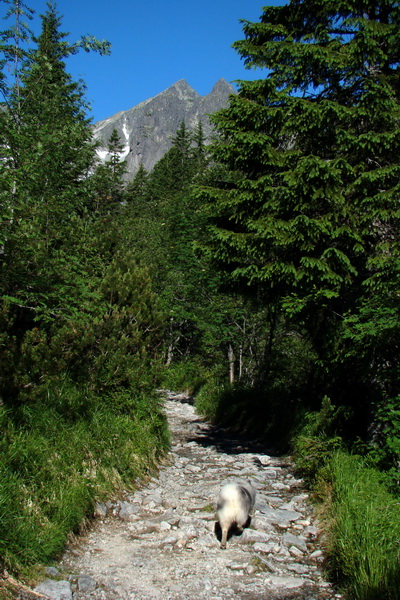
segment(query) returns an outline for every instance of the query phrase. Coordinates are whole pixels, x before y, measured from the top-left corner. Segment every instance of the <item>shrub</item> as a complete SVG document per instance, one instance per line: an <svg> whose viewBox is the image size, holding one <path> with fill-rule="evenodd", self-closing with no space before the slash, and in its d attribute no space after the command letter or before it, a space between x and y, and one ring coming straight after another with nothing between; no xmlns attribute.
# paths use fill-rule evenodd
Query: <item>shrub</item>
<svg viewBox="0 0 400 600"><path fill-rule="evenodd" d="M400 396L383 401L376 411L373 426L371 427L372 433L372 440L365 447L369 461L385 473L388 482L392 492L399 494L400 464Z"/></svg>
<svg viewBox="0 0 400 600"><path fill-rule="evenodd" d="M198 412L211 421L215 422L217 416L219 400L221 394L223 390L222 384L214 377L210 377L199 391L196 397L196 408Z"/></svg>
<svg viewBox="0 0 400 600"><path fill-rule="evenodd" d="M197 394L203 385L205 385L210 376L210 374L207 369L203 366L200 360L190 359L173 363L168 367L167 367L162 375L161 385L166 388L176 391L181 391L191 395Z"/></svg>
<svg viewBox="0 0 400 600"><path fill-rule="evenodd" d="M292 440L291 444L297 467L300 471L302 475L308 482L313 483L319 475L320 471L330 459L335 452L343 446L342 438L337 434L343 415L343 409L338 409L332 405L329 398L326 395L322 400L321 410L314 412L304 413L301 426Z"/></svg>

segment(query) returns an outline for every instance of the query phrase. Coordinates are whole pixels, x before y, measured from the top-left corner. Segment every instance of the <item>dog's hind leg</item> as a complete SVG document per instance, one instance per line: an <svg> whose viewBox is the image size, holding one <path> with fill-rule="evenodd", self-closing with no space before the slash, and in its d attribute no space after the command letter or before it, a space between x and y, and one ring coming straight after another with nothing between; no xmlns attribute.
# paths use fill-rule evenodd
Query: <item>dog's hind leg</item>
<svg viewBox="0 0 400 600"><path fill-rule="evenodd" d="M222 529L222 535L220 547L222 549L226 549L226 545L229 528L230 527L224 526L220 529Z"/></svg>

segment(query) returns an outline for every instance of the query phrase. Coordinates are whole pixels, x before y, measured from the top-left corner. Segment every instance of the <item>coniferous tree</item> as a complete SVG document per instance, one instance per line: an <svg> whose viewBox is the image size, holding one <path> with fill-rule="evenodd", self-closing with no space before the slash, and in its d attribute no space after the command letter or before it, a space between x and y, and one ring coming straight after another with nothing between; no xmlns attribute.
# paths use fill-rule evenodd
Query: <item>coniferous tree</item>
<svg viewBox="0 0 400 600"><path fill-rule="evenodd" d="M18 97L14 100L20 104L12 107L20 122L20 135L18 139L17 157L18 171L25 192L30 194L35 198L43 198L62 193L68 189L78 189L80 181L86 176L93 161L94 151L86 112L87 108L84 97L84 89L82 84L74 82L66 71L65 60L70 54L69 46L64 40L66 34L60 32L61 19L57 14L54 3L49 3L47 13L42 16L42 30L36 41L37 47L32 53L21 74L22 86Z"/></svg>
<svg viewBox="0 0 400 600"><path fill-rule="evenodd" d="M124 201L132 205L132 210L137 211L137 214L140 215L148 201L147 193L148 177L148 173L143 164L144 163L140 163L139 168L136 174L126 187L124 197Z"/></svg>
<svg viewBox="0 0 400 600"><path fill-rule="evenodd" d="M32 32L29 27L28 21L32 20L34 11L30 8L21 0L2 0L10 6L4 18L9 19L13 18L13 24L6 30L1 33L0 38L0 48L3 58L0 62L1 71L0 80L0 89L3 95L3 101L7 102L10 86L14 87L15 92L18 97L20 85L20 67L23 57L27 55L23 48L23 44L29 42L32 37ZM12 70L11 84L8 80L8 78L4 72L4 68L8 71Z"/></svg>
<svg viewBox="0 0 400 600"><path fill-rule="evenodd" d="M81 85L72 81L65 69L64 58L69 55L69 46L64 40L65 35L59 32L60 22L54 4L50 3L46 14L42 16L42 31L36 40L36 48L30 52L21 74L21 88L12 92L6 116L7 121L6 142L11 151L4 179L8 184L8 197L13 199L12 217L8 224L3 256L4 284L6 293L14 295L17 291L22 301L34 306L38 299L35 295L48 294L56 281L60 281L60 273L68 271L74 261L64 261L65 253L76 246L75 241L80 238L79 225L86 194L86 176L94 158L94 146L85 112L86 108Z"/></svg>
<svg viewBox="0 0 400 600"><path fill-rule="evenodd" d="M305 323L318 353L334 395L340 401L346 397L350 403L365 402L358 414L366 414L365 400L396 392L393 382L397 379L397 326L392 318L399 307L399 299L395 292L400 271L399 248L399 77L400 10L397 2L322 2L317 5L311 0L294 0L284 6L265 8L259 23L244 22L245 39L234 45L248 66L268 69L267 78L253 82L242 82L239 94L231 98L229 106L213 118L221 137L214 147L213 159L225 166L211 185L198 193L207 204L211 220L209 255L229 272L232 281L262 290L266 302ZM390 343L379 357L375 356L374 339L384 346L384 340ZM362 358L355 349L356 340L363 347ZM333 369L340 361L344 361L339 370Z"/></svg>
<svg viewBox="0 0 400 600"><path fill-rule="evenodd" d="M74 82L66 72L64 59L76 51L77 46L68 44L59 30L60 21L53 3L49 3L47 12L42 17L42 31L34 40L36 47L29 51L20 75L21 87L15 86L8 98L7 108L2 114L5 121L5 145L8 150L7 160L3 163L1 200L8 211L7 218L3 223L3 245L0 258L1 282L2 329L0 387L12 400L25 388L30 389L40 381L45 385L49 373L60 368L73 337L67 324L72 315L90 315L93 308L92 275L99 273L101 258L95 255L85 221L85 209L88 199L87 175L93 163L95 148L91 138L82 85ZM57 338L57 331L66 333L65 343L58 339L64 351L51 345Z"/></svg>
<svg viewBox="0 0 400 600"><path fill-rule="evenodd" d="M123 193L124 183L123 178L126 172L126 162L120 159L124 149L116 129L114 128L108 142L108 157L106 161L98 166L92 180L95 198L94 199L95 209L104 215L108 213L114 212L119 208L123 198Z"/></svg>
<svg viewBox="0 0 400 600"><path fill-rule="evenodd" d="M206 146L206 140L203 125L201 121L199 121L193 133L193 145L192 153L194 164L194 168L196 175L197 180L202 177L207 167L208 161L207 151Z"/></svg>
<svg viewBox="0 0 400 600"><path fill-rule="evenodd" d="M160 198L165 198L167 194L174 195L182 191L188 187L192 180L194 172L194 165L192 149L192 134L188 129L183 120L172 140L172 146L154 167L150 175L149 180L150 190L155 199Z"/></svg>

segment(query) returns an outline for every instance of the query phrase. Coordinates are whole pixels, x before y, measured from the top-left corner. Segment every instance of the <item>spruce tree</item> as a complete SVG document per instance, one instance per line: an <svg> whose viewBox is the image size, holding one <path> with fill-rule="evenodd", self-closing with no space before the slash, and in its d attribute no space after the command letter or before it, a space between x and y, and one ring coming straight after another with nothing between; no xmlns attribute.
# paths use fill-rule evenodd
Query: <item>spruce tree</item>
<svg viewBox="0 0 400 600"><path fill-rule="evenodd" d="M94 144L92 143L82 86L74 82L66 71L64 59L69 55L70 47L64 40L65 35L59 31L60 21L53 3L49 3L47 13L42 16L42 29L20 75L21 87L13 90L5 117L7 121L6 141L10 154L5 172L4 182L9 186L4 196L12 199L12 215L7 227L3 258L4 282L6 293L17 293L30 296L29 304L34 305L39 299L34 295L46 293L52 286L53 277L59 281L61 266L53 261L65 259L60 257L76 247L74 240L79 236L79 221L85 204L87 191L86 177L94 159Z"/></svg>
<svg viewBox="0 0 400 600"><path fill-rule="evenodd" d="M207 167L208 161L208 155L206 145L206 140L203 126L202 121L199 121L193 133L193 144L192 153L194 164L194 168L196 179L200 179L204 174Z"/></svg>
<svg viewBox="0 0 400 600"><path fill-rule="evenodd" d="M143 199L146 198L147 192L147 187L148 173L142 162L140 163L139 168L136 174L132 179L127 185L125 194L125 198L124 198L126 202L135 202L139 199Z"/></svg>
<svg viewBox="0 0 400 600"><path fill-rule="evenodd" d="M172 146L163 157L158 162L151 173L149 180L150 189L155 198L165 198L166 194L173 195L187 189L191 182L194 174L194 164L192 146L193 137L183 120L172 139Z"/></svg>
<svg viewBox="0 0 400 600"><path fill-rule="evenodd" d="M120 206L123 199L123 193L124 183L123 178L126 172L126 161L120 159L124 149L117 131L114 127L108 142L108 154L109 156L105 162L97 166L94 176L92 178L91 183L94 190L94 204L95 210L103 214L115 212Z"/></svg>
<svg viewBox="0 0 400 600"><path fill-rule="evenodd" d="M87 174L93 162L94 152L89 125L89 121L86 115L87 107L84 97L84 85L72 80L66 70L65 59L70 55L70 46L64 40L67 34L60 32L61 20L56 11L55 3L49 3L47 12L42 17L42 31L35 41L37 47L31 53L21 75L22 86L12 106L20 122L20 128L16 146L17 154L18 175L24 190L36 198L45 198L67 192L72 203L71 190L76 190Z"/></svg>
<svg viewBox="0 0 400 600"><path fill-rule="evenodd" d="M399 298L395 291L400 271L399 248L399 190L400 136L399 82L400 10L397 1L369 2L293 0L283 7L266 7L258 23L243 23L245 39L234 44L248 68L268 69L265 79L241 83L239 94L231 98L229 107L219 112L213 119L221 137L214 147L213 159L223 165L212 184L198 193L207 205L211 220L209 255L229 272L232 281L261 290L266 301L305 323L332 385L334 365L341 361L348 366L335 372L337 398L347 393L351 396L364 383L371 399L382 393L382 389L397 371L397 345L390 343L391 359L386 352L377 360L373 357L374 335L389 341L396 337L394 320L385 315L389 306L391 317L399 308ZM363 336L364 356L361 361L354 351L355 323L359 326L359 341Z"/></svg>

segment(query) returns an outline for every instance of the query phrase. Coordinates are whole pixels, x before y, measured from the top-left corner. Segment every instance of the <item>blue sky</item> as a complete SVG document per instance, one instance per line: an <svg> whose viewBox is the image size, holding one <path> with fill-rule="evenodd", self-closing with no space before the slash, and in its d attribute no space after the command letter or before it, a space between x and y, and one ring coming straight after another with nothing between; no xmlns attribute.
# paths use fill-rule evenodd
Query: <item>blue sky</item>
<svg viewBox="0 0 400 600"><path fill-rule="evenodd" d="M112 43L112 56L101 57L93 53L82 53L69 59L67 69L74 79L81 78L86 82L88 99L92 107L92 115L94 122L106 118L122 110L126 110L166 89L180 79L185 79L201 96L209 93L217 80L222 77L229 81L237 79L252 79L263 74L245 70L241 59L231 47L232 42L243 38L241 20L258 21L262 11L262 6L285 3L278 0L111 0L57 0L57 8L62 17L62 31L70 32L69 41L75 41L83 34L91 34L100 39L106 39ZM30 25L36 29L40 22L38 15L46 11L46 0L25 0L26 4L36 11L35 19ZM1 3L0 14L5 15L5 5Z"/></svg>

